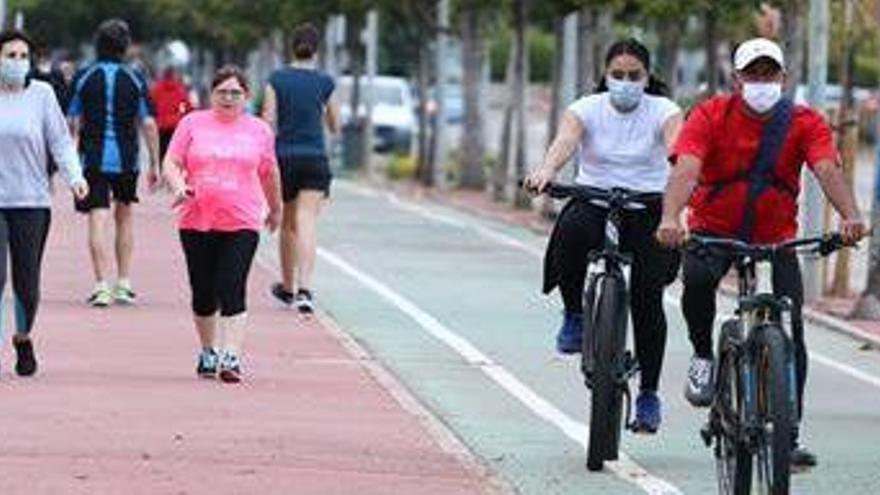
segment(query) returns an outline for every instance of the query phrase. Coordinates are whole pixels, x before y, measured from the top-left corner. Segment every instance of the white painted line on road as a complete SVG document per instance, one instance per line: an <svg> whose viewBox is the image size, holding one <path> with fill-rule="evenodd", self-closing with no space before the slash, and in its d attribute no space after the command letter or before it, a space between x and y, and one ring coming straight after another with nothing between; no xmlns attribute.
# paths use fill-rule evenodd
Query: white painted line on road
<svg viewBox="0 0 880 495"><path fill-rule="evenodd" d="M399 209L407 212L416 214L428 219L463 229L470 229L482 236L503 245L524 251L535 256L543 256L543 251L507 235L488 228L478 223L456 218L436 212L424 207L407 202L402 201L395 195L391 193L386 193L386 199Z"/></svg>
<svg viewBox="0 0 880 495"><path fill-rule="evenodd" d="M427 208L400 200L397 196L387 192L386 198L395 206L402 210L419 215L425 218L461 228L470 228L485 237L506 246L518 249L539 258L543 258L544 252L503 233L495 231L480 224L466 219L456 219L431 211ZM809 353L810 359L838 371L848 375L874 386L880 387L880 378L828 357L811 351ZM667 293L664 298L667 304L680 308L680 302Z"/></svg>
<svg viewBox="0 0 880 495"><path fill-rule="evenodd" d="M325 249L319 249L319 257L344 272L418 323L424 330L459 354L468 363L474 365L539 417L554 425L566 435L586 449L588 444L588 428L584 424L574 420L531 389L499 364L494 362L486 355L467 340L452 331L435 318L420 308L413 302L376 279L358 269L337 255ZM618 461L606 463L609 469L622 479L635 484L650 494L662 495L681 494L679 489L667 481L652 475L621 451Z"/></svg>

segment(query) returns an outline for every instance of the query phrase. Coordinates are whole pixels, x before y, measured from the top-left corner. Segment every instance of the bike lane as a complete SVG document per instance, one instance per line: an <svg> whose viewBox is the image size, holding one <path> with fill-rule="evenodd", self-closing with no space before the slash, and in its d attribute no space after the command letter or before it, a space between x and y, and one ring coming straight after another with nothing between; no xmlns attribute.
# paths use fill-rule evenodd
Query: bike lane
<svg viewBox="0 0 880 495"><path fill-rule="evenodd" d="M429 203L416 203L341 182L334 192L335 201L322 227L322 246L326 247L318 276L321 303L331 311L345 328L372 350L476 452L523 493L593 493L597 488L609 493L637 493L650 491L612 473L588 474L583 467L583 449L559 428L487 377L486 368L502 367L573 421L588 422L588 398L580 382L576 359L556 358L552 344L561 309L555 299L540 296L540 256L544 239L524 229L481 219ZM821 467L809 475L794 477L795 493L825 493L830 486L852 486L857 494L876 487L876 481L866 482L878 464L868 445L876 444L880 426L863 427L864 443L854 447L846 445L847 429L876 415L880 403L874 386L818 362L811 367L805 440L820 456ZM624 435L624 450L646 471L684 493L712 493L715 489L713 460L697 434L706 414L687 406L680 394L690 350L674 287L668 296L669 340L662 386L665 420L661 434L654 437ZM357 277L357 273L379 282L482 352L490 362L478 363L464 359L370 285ZM876 353L853 354L852 342L810 326L807 331L814 350L822 349L835 362L860 359L868 363L868 372L880 364ZM841 401L836 391L845 389L860 399L857 405Z"/></svg>

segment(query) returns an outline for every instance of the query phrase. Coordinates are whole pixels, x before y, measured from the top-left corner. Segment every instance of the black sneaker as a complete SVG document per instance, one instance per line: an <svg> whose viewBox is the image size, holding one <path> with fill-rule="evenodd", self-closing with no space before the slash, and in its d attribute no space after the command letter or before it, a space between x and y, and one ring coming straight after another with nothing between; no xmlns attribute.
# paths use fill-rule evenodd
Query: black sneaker
<svg viewBox="0 0 880 495"><path fill-rule="evenodd" d="M310 314L314 312L314 308L313 297L310 291L306 289L299 289L296 294L294 303L298 311L303 314Z"/></svg>
<svg viewBox="0 0 880 495"><path fill-rule="evenodd" d="M218 355L214 349L208 348L210 349L203 349L198 356L197 373L199 377L206 378L213 378L216 376L218 369Z"/></svg>
<svg viewBox="0 0 880 495"><path fill-rule="evenodd" d="M276 301L286 307L292 306L295 298L294 293L285 289L282 283L274 283L271 288L271 294Z"/></svg>
<svg viewBox="0 0 880 495"><path fill-rule="evenodd" d="M817 465L817 457L805 447L796 443L790 454L790 464L793 472L802 472L811 469Z"/></svg>
<svg viewBox="0 0 880 495"><path fill-rule="evenodd" d="M13 344L17 358L15 369L16 373L20 376L31 376L35 374L37 370L37 363L34 352L32 341L29 339L24 341L13 340Z"/></svg>

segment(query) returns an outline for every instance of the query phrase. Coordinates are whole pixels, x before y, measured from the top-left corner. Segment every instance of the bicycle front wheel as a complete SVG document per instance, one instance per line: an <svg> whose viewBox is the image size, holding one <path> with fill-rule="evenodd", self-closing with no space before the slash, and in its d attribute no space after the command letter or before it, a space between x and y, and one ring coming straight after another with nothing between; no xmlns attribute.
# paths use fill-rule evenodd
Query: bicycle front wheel
<svg viewBox="0 0 880 495"><path fill-rule="evenodd" d="M738 339L740 322L734 318L722 324L718 346L718 361L715 379L716 393L710 414L710 423L714 432L716 467L719 493L723 495L749 495L751 486L752 458L744 433L745 408L743 376L740 371L740 362L732 343Z"/></svg>
<svg viewBox="0 0 880 495"><path fill-rule="evenodd" d="M590 417L590 432L587 461L587 468L592 471L602 470L604 460L617 460L621 434L623 390L620 382L626 341L627 307L625 282L621 274L606 274L598 282L598 291L592 326L592 351L593 359L591 412Z"/></svg>
<svg viewBox="0 0 880 495"><path fill-rule="evenodd" d="M766 325L756 334L757 410L759 419L764 426L758 440L756 461L757 481L762 492L774 495L789 494L790 468L790 460L795 422L793 359L790 344L781 328L775 325Z"/></svg>

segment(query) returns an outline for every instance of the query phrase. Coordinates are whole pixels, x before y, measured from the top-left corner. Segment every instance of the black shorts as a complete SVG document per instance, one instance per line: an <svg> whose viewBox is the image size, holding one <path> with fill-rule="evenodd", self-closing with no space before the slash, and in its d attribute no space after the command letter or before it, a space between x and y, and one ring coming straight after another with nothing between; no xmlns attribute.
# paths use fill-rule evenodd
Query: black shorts
<svg viewBox="0 0 880 495"><path fill-rule="evenodd" d="M138 202L137 192L138 172L125 172L117 174L110 174L92 171L87 169L85 173L85 178L89 186L89 194L83 201L75 201L75 208L77 212L87 213L94 209L106 209L110 207L111 192L113 201L126 205Z"/></svg>
<svg viewBox="0 0 880 495"><path fill-rule="evenodd" d="M282 194L284 202L294 201L300 190L310 190L323 192L326 198L328 196L332 177L326 157L278 157L278 161L282 186Z"/></svg>

